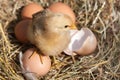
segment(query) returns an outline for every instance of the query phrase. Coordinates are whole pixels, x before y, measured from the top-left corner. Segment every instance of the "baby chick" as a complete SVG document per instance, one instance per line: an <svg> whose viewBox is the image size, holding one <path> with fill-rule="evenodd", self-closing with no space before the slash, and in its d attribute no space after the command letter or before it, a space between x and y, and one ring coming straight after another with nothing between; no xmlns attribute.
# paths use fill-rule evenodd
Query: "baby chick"
<svg viewBox="0 0 120 80"><path fill-rule="evenodd" d="M28 40L33 44L45 55L50 55L52 56L60 54L68 45L70 41L70 31L69 33L70 28L69 27L73 25L73 23L70 17L64 14L60 13L54 13L47 9L45 10L44 10L33 15L33 20L32 18L31 26L28 27L27 36L28 36Z"/></svg>

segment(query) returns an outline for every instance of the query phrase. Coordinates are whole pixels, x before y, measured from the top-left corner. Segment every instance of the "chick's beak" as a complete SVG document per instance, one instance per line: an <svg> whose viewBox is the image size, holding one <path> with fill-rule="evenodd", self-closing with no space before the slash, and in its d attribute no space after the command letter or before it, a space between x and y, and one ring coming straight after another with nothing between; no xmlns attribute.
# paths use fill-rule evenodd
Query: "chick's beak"
<svg viewBox="0 0 120 80"><path fill-rule="evenodd" d="M76 25L74 24L73 23L70 27L70 29L77 29Z"/></svg>

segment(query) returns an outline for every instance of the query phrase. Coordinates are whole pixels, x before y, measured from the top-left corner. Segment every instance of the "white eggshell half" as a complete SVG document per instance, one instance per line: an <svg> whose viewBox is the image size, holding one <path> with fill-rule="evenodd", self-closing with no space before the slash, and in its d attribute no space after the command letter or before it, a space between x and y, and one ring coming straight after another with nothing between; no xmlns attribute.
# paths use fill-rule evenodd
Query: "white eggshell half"
<svg viewBox="0 0 120 80"><path fill-rule="evenodd" d="M80 55L87 55L91 53L95 50L97 43L96 37L95 36L90 29L86 28L82 28L81 30L72 30L70 31L71 35L71 40L68 46L64 51L66 54L71 55L75 55L75 53L79 54Z"/></svg>

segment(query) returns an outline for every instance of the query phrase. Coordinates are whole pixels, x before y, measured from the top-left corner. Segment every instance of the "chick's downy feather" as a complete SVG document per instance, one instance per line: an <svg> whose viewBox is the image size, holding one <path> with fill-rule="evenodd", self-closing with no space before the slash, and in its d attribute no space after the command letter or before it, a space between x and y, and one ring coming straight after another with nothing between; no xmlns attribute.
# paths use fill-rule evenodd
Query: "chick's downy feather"
<svg viewBox="0 0 120 80"><path fill-rule="evenodd" d="M60 13L54 13L49 10L44 10L42 11L37 13L33 15L33 19L31 25L32 26L29 26L28 30L27 34L28 32L28 37L29 41L33 44L45 55L57 55L63 51L68 45L70 40L70 36L69 27L67 27L72 25L72 21L70 17L64 14Z"/></svg>

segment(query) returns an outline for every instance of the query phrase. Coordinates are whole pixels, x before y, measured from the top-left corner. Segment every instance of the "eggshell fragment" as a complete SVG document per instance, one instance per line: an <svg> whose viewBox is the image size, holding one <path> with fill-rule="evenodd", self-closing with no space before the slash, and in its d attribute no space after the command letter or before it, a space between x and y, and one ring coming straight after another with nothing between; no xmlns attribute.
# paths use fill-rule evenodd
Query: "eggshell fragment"
<svg viewBox="0 0 120 80"><path fill-rule="evenodd" d="M76 55L76 53L74 53L71 46L72 46L71 43L72 41L68 44L70 45L64 50L65 54L70 55ZM77 30L70 30L70 31L71 41L72 39L72 37L79 31Z"/></svg>
<svg viewBox="0 0 120 80"><path fill-rule="evenodd" d="M40 55L37 53L33 51L36 49L33 48L28 49L23 55L22 60L22 61L24 72L28 73L32 73L38 76L43 76L49 72L51 65L51 61L49 57L50 56L46 56Z"/></svg>
<svg viewBox="0 0 120 80"><path fill-rule="evenodd" d="M43 10L43 7L40 5L36 3L31 3L27 5L22 9L21 15L23 19L29 19L30 18L31 19L33 14Z"/></svg>
<svg viewBox="0 0 120 80"><path fill-rule="evenodd" d="M67 4L59 2L57 2L53 4L48 7L48 9L49 9L54 12L57 12L65 14L71 17L71 18L74 24L75 22L75 18L76 20L75 15L73 11Z"/></svg>
<svg viewBox="0 0 120 80"><path fill-rule="evenodd" d="M71 37L71 42L69 44L68 48L65 50L64 51L66 54L71 55L73 55L70 53L75 52L76 54L83 55L88 55L93 52L96 48L97 44L97 41L95 36L92 32L92 31L87 28L83 28L79 31L74 31L74 33Z"/></svg>
<svg viewBox="0 0 120 80"><path fill-rule="evenodd" d="M23 20L18 23L15 27L15 35L18 40L23 43L27 43L28 41L27 36L27 32L26 34L27 30L27 29L31 21L30 19L25 19L27 20Z"/></svg>

